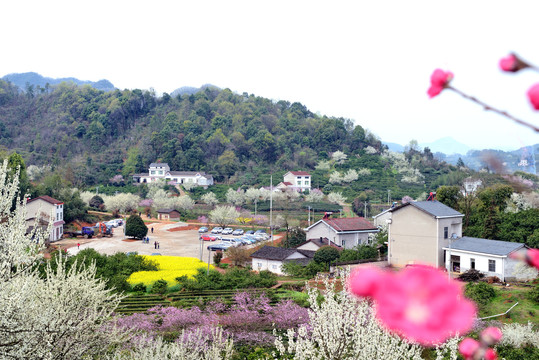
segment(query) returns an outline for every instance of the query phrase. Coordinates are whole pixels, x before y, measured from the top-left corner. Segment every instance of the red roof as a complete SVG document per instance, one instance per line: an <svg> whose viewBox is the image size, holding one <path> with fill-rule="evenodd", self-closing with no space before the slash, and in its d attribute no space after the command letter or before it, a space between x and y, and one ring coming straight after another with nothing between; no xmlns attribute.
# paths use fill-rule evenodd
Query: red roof
<svg viewBox="0 0 539 360"><path fill-rule="evenodd" d="M49 196L45 195L44 196L40 196L29 200L26 202L29 203L35 201L39 199L43 200L54 205L59 205L64 203Z"/></svg>
<svg viewBox="0 0 539 360"><path fill-rule="evenodd" d="M292 186L293 184L290 182L283 182L281 183L288 186Z"/></svg>
<svg viewBox="0 0 539 360"><path fill-rule="evenodd" d="M299 176L303 176L305 175L310 176L310 173L303 171L290 171L291 174Z"/></svg>
<svg viewBox="0 0 539 360"><path fill-rule="evenodd" d="M325 222L337 231L339 232L344 231L370 230L376 230L377 228L371 223L363 217L355 217L353 218L342 218L330 219L322 220Z"/></svg>

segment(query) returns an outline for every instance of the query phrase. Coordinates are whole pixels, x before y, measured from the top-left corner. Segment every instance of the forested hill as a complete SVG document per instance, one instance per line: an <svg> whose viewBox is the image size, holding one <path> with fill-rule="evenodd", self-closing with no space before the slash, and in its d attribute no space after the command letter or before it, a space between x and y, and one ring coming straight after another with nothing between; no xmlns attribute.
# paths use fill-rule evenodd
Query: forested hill
<svg viewBox="0 0 539 360"><path fill-rule="evenodd" d="M99 90L108 91L112 91L115 89L114 85L107 80L100 80L96 82L81 80L74 78L54 78L46 77L34 72L29 72L25 73L16 73L5 75L2 80L8 81L17 86L22 90L26 92L32 93L36 92L37 93L48 91L50 87L64 82L71 82L77 85L89 85Z"/></svg>
<svg viewBox="0 0 539 360"><path fill-rule="evenodd" d="M331 171L363 170L365 181L357 183L355 192L378 186L384 192L392 188L395 195L412 195L432 189L431 183L451 170L443 163L438 163L427 150L411 153L416 159L391 159L380 155L385 148L379 139L348 119L321 116L313 113L300 103L278 102L248 94L238 95L227 89L223 90L209 86L194 94L185 94L172 97L166 93L160 97L147 90L101 91L91 87L62 83L45 92L21 93L13 84L0 80L0 145L11 151L16 151L22 155L28 165L48 164L66 171L66 177L77 186L107 182L114 175L121 174L125 177L132 173L145 171L151 162L160 161L167 162L173 170L201 170L211 174L220 182L256 185L266 181L270 172L281 174L288 170L303 170L314 171L313 185L323 186L328 183ZM342 151L349 157L347 162L326 162L335 151ZM400 184L414 187L407 192L402 190ZM316 164L321 164L315 172Z"/></svg>

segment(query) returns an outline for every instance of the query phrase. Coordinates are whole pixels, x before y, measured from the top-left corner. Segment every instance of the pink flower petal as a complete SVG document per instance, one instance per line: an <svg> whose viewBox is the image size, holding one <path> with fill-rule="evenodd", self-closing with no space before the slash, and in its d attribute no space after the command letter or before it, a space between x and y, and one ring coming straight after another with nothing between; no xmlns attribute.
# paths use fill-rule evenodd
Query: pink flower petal
<svg viewBox="0 0 539 360"><path fill-rule="evenodd" d="M459 351L461 354L466 360L473 359L474 354L477 352L480 347L480 346L479 342L471 338L465 338L459 345Z"/></svg>
<svg viewBox="0 0 539 360"><path fill-rule="evenodd" d="M527 93L529 100L535 110L539 110L539 83L537 83L530 88Z"/></svg>
<svg viewBox="0 0 539 360"><path fill-rule="evenodd" d="M501 59L500 58L499 65L501 69L502 70L508 72L514 72L518 70L517 67L517 60L515 56L511 54L507 56Z"/></svg>
<svg viewBox="0 0 539 360"><path fill-rule="evenodd" d="M528 264L538 269L539 269L539 249L529 249L527 252L526 256Z"/></svg>
<svg viewBox="0 0 539 360"><path fill-rule="evenodd" d="M448 280L446 274L435 268L425 266L407 268L396 274L388 273L385 279L383 289L375 293L374 298L377 304L376 313L380 321L390 330L410 340L426 346L442 343L456 333L464 334L472 327L476 312L475 304L464 298L461 287L457 282Z"/></svg>
<svg viewBox="0 0 539 360"><path fill-rule="evenodd" d="M492 349L490 348L486 350L484 357L485 360L497 360L497 353Z"/></svg>
<svg viewBox="0 0 539 360"><path fill-rule="evenodd" d="M502 337L502 333L500 329L496 327L488 327L482 331L480 336L482 341L488 345L488 346L492 346L500 341Z"/></svg>
<svg viewBox="0 0 539 360"><path fill-rule="evenodd" d="M373 297L377 292L380 288L380 286L384 283L384 279L386 275L383 271L377 268L373 267L365 267L357 270L351 273L349 281L350 291L357 296L362 297Z"/></svg>
<svg viewBox="0 0 539 360"><path fill-rule="evenodd" d="M448 84L453 78L453 73L444 71L440 69L436 69L432 74L430 79L431 85L427 92L430 98L437 96Z"/></svg>

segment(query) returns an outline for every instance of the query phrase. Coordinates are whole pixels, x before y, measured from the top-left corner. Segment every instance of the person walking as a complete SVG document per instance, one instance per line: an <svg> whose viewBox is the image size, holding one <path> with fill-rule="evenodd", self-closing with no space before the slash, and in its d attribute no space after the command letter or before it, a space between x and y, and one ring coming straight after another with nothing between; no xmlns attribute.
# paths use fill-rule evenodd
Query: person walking
<svg viewBox="0 0 539 360"><path fill-rule="evenodd" d="M151 228L151 232L153 235L154 230L152 226Z"/></svg>
<svg viewBox="0 0 539 360"><path fill-rule="evenodd" d="M154 249L157 249L157 241L155 241L154 244Z"/></svg>
<svg viewBox="0 0 539 360"><path fill-rule="evenodd" d="M80 243L77 243L77 246L79 250L80 248Z"/></svg>
<svg viewBox="0 0 539 360"><path fill-rule="evenodd" d="M160 247L160 243L158 241L157 243L157 249L161 248Z"/></svg>

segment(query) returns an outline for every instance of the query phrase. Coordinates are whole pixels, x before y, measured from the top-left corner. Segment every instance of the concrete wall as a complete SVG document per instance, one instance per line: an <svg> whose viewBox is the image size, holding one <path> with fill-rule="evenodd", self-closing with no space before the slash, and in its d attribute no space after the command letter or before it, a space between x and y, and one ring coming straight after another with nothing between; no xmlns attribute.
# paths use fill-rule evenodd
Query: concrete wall
<svg viewBox="0 0 539 360"><path fill-rule="evenodd" d="M370 233L376 233L375 231L371 232L341 233L339 234L323 222L320 222L307 231L307 239L323 238L327 238L332 241L338 245L343 247L347 249L351 249L359 245L364 244L368 244L368 238Z"/></svg>
<svg viewBox="0 0 539 360"><path fill-rule="evenodd" d="M451 250L451 256L460 256L460 273L462 273L470 269L471 269L471 259L475 259L475 269L483 273L487 276L497 276L503 281L505 276L504 275L504 270L506 263L505 264L506 259L504 257L494 256L490 256L486 254L481 254L464 252L456 250ZM489 269L489 260L495 260L495 271L490 273ZM449 265L449 251L446 250L446 269Z"/></svg>
<svg viewBox="0 0 539 360"><path fill-rule="evenodd" d="M269 260L265 259L253 258L252 261L252 269L257 271L261 271L266 270L280 275L284 274L282 271L282 261L278 260Z"/></svg>
<svg viewBox="0 0 539 360"><path fill-rule="evenodd" d="M320 248L317 245L312 243L313 242L309 242L307 243L302 245L296 248L298 249L305 250L316 251Z"/></svg>
<svg viewBox="0 0 539 360"><path fill-rule="evenodd" d="M49 238L50 241L56 241L62 238L63 234L63 204L59 205L55 205L48 202L40 199L40 200L33 201L27 204L26 208L27 210L27 218L37 218L39 215L44 220L53 224ZM27 221L29 226L34 226L35 224L32 220L32 222Z"/></svg>

